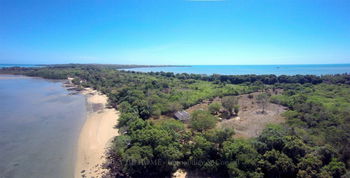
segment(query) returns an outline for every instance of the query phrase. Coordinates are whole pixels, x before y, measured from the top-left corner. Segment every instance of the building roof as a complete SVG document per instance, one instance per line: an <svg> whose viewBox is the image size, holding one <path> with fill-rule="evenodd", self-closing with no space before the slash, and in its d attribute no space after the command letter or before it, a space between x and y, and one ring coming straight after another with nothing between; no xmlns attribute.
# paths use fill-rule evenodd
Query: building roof
<svg viewBox="0 0 350 178"><path fill-rule="evenodd" d="M190 116L188 112L184 111L177 111L175 114L175 118L179 120L184 121L189 120Z"/></svg>

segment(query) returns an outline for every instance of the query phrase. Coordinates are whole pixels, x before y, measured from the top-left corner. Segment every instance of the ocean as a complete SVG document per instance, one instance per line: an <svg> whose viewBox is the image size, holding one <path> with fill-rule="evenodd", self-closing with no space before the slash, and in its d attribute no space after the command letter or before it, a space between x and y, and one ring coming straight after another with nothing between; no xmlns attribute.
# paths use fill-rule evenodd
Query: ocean
<svg viewBox="0 0 350 178"><path fill-rule="evenodd" d="M31 178L48 177L52 178L73 177L74 171L76 148L80 130L86 118L85 97L81 95L69 95L69 92L62 86L62 82L21 76L0 75L0 161L0 178Z"/></svg>
<svg viewBox="0 0 350 178"><path fill-rule="evenodd" d="M9 67L42 67L42 66L35 64L0 64L0 68Z"/></svg>
<svg viewBox="0 0 350 178"><path fill-rule="evenodd" d="M123 70L143 72L158 72L162 71L166 72L181 73L205 74L209 75L213 74L232 75L257 74L257 75L264 74L287 75L295 75L299 74L304 75L310 74L312 75L316 75L337 74L350 73L350 64L311 64L309 65L196 65L184 67L163 67L141 68L123 69Z"/></svg>
<svg viewBox="0 0 350 178"><path fill-rule="evenodd" d="M202 74L213 75L211 74L234 75L238 75L253 74L260 75L264 74L285 75L295 75L299 74L304 75L316 75L339 74L350 73L350 64L305 64L303 65L191 65L186 65L179 67L152 67L140 68L122 69L120 70L143 72L164 72L183 73ZM0 64L0 68L7 67L43 67L37 64Z"/></svg>

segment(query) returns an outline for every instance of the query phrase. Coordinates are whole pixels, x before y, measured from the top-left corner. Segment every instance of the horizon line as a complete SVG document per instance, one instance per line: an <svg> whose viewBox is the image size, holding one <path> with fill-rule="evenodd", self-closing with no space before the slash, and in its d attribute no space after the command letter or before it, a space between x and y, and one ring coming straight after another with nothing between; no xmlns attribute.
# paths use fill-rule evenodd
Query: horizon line
<svg viewBox="0 0 350 178"><path fill-rule="evenodd" d="M0 65L56 65L67 64L71 64L96 65L133 65L152 66L165 66L163 65L172 66L247 66L252 65L250 66L258 65L262 66L275 65L350 65L350 61L349 63L311 63L297 64L299 63L293 64L131 64L133 63L128 64L108 63L0 63Z"/></svg>

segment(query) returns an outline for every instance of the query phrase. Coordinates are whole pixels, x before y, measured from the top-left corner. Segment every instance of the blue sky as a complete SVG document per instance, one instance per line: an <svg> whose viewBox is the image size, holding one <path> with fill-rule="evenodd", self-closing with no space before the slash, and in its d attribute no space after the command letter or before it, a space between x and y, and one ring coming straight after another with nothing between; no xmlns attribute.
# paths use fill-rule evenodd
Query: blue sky
<svg viewBox="0 0 350 178"><path fill-rule="evenodd" d="M213 1L203 0L96 0L92 1L84 0L57 0L53 1L29 0L0 0L0 63L103 63L126 64L282 64L350 63L350 0L232 0Z"/></svg>

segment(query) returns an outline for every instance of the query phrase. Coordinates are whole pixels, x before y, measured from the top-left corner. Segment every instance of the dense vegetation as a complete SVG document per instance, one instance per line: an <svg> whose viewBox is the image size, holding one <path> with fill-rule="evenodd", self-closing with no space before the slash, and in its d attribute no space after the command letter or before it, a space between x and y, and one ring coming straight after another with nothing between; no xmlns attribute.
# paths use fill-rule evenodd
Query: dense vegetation
<svg viewBox="0 0 350 178"><path fill-rule="evenodd" d="M149 75L159 76L174 77L180 79L191 79L209 81L216 83L238 84L247 83L257 85L265 84L270 85L280 83L293 83L306 84L304 83L318 84L324 82L324 83L343 84L350 84L350 75L345 74L329 75L320 76L310 75L295 75L291 76L283 75L278 76L274 75L222 75L216 74L212 75L192 74L183 73L181 74L176 74L169 72L150 72Z"/></svg>
<svg viewBox="0 0 350 178"><path fill-rule="evenodd" d="M285 89L282 95L277 95L272 98L272 101L286 106L290 108L290 110L283 114L288 118L288 124L295 134L298 135L310 145L323 145L327 144L332 145L335 150L339 155L341 160L349 167L350 165L350 85L345 85L322 84L318 85L292 85L280 86Z"/></svg>
<svg viewBox="0 0 350 178"><path fill-rule="evenodd" d="M65 79L69 77L75 78L74 83L83 87L91 87L104 93L110 98L110 106L117 108L122 113L117 126L122 135L115 138L109 156L109 176L122 177L166 177L178 169L197 170L208 175L213 175L221 177L340 177L345 174L350 165L350 85L350 76L346 74L340 75L314 76L310 75L302 76L247 75L239 76L180 74L167 73L163 72L143 73L118 71L111 67L91 65L67 65L39 68L13 68L0 70L1 73L21 74L54 79ZM223 107L231 116L238 112L239 108L234 96L246 93L277 89L283 89L283 93L269 98L272 102L287 106L289 110L284 114L287 119L287 124L281 125L269 125L258 138L247 139L233 139L234 130L216 128L216 115ZM171 117L175 112L215 97L223 98L221 103L212 103L208 111L199 110L192 113L190 121L187 125ZM259 99L263 108L264 103L269 99L267 94L262 94Z"/></svg>

